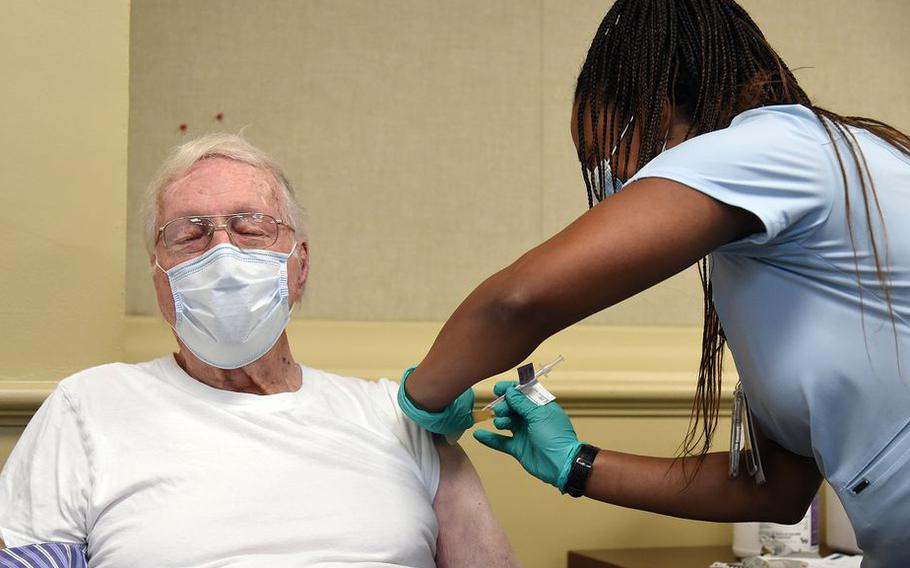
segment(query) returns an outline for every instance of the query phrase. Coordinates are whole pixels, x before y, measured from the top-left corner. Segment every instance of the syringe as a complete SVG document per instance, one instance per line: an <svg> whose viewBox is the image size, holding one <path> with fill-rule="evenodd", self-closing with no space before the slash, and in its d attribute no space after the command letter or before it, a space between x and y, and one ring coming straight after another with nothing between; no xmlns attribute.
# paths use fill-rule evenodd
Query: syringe
<svg viewBox="0 0 910 568"><path fill-rule="evenodd" d="M518 385L518 389L524 392L532 387L540 378L548 375L556 365L566 360L560 355L549 363L542 366L535 372L533 378L525 383ZM494 413L493 409L496 405L505 400L505 394L498 397L486 405L481 410L476 410L472 413L475 423L477 423L494 418Z"/></svg>

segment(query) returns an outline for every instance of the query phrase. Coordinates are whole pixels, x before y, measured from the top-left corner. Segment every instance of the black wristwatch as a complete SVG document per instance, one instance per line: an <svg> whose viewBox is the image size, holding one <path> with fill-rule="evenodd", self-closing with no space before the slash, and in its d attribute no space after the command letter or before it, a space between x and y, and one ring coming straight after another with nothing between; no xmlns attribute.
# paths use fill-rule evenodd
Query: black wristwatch
<svg viewBox="0 0 910 568"><path fill-rule="evenodd" d="M584 495L586 485L592 470L594 461L596 456L599 451L599 448L587 444L583 444L576 454L574 459L567 479L565 488L567 493L573 497L580 497Z"/></svg>

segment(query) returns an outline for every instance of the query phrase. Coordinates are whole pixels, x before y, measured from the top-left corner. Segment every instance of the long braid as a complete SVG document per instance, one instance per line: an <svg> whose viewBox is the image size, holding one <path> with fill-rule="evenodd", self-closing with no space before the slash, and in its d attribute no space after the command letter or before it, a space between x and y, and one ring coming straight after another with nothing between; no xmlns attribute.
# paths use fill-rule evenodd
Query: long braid
<svg viewBox="0 0 910 568"><path fill-rule="evenodd" d="M851 242L856 251L847 182L847 164L860 173L865 222L868 228L877 277L882 287L897 339L888 269L888 247L884 246L885 260L873 227L873 211L881 218L882 213L871 174L850 127L868 130L910 157L910 136L880 121L859 117L844 117L813 104L791 71L767 41L750 15L733 0L617 0L600 24L578 78L575 94L577 109L578 155L591 207L593 203L589 166L609 159L611 172L629 171L633 135L618 139L631 119L640 139L636 164L641 167L658 153L667 134L660 126L665 101L690 121L686 138L727 127L736 115L753 108L783 104L800 104L812 109L832 142L842 174ZM681 447L681 454L704 456L709 449L719 413L725 336L713 302L708 257L697 263L704 296L704 324L700 365L689 430ZM846 140L850 161L843 160L836 138ZM587 140L584 126L588 120L595 128L594 140ZM854 255L861 305L864 292L857 260ZM612 149L621 143L623 150L611 157ZM602 188L606 179L601 168L599 183ZM619 156L626 156L620 169ZM887 234L883 232L882 239L887 244Z"/></svg>

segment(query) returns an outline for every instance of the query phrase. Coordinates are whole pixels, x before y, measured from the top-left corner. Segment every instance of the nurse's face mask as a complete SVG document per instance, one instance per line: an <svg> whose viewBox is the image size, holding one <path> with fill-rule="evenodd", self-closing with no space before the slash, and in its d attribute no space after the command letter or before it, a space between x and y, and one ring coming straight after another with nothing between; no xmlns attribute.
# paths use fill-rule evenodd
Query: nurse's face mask
<svg viewBox="0 0 910 568"><path fill-rule="evenodd" d="M633 116L627 123L621 132L616 144L611 150L609 159L601 160L600 164L590 173L591 181L592 204L595 205L619 191L624 185L622 181L613 176L610 164L618 151L622 140L628 131L634 119Z"/></svg>
<svg viewBox="0 0 910 568"><path fill-rule="evenodd" d="M296 241L289 254L266 249L277 241L281 225L294 230L281 220L263 213L240 213L231 215L183 217L170 221L159 229L158 235L168 252L178 258L205 251L200 255L180 263L168 270L163 270L156 257L156 266L168 276L175 308L175 323L173 328L183 344L199 359L212 366L225 369L239 368L259 359L275 345L289 321L287 262L297 246ZM222 243L207 250L215 230L226 230L232 244ZM214 222L221 219L225 220L220 226Z"/></svg>
<svg viewBox="0 0 910 568"><path fill-rule="evenodd" d="M635 117L632 117L620 133L619 139L611 151L609 160L601 160L600 164L591 172L591 182L592 204L596 205L608 197L613 195L624 187L624 182L613 176L610 164L618 151L622 140L628 131ZM668 140L665 138L661 149L661 153L666 150Z"/></svg>

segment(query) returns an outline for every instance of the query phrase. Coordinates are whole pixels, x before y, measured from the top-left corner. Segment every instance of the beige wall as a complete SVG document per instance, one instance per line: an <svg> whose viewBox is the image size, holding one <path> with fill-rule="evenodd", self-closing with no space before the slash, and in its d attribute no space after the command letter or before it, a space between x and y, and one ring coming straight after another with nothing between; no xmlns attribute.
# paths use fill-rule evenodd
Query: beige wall
<svg viewBox="0 0 910 568"><path fill-rule="evenodd" d="M81 368L122 357L123 328L128 98L129 3L118 0L88 2L9 0L0 7L0 121L0 202L5 219L0 224L0 252L4 275L0 300L0 320L3 330L0 345L0 381L39 378L59 378Z"/></svg>
<svg viewBox="0 0 910 568"><path fill-rule="evenodd" d="M610 2L602 0L460 0L442 3L411 0L262 1L210 0L193 2L140 0L133 2L130 146L130 211L166 149L184 139L177 126L186 121L190 137L214 129L239 130L277 156L287 167L310 214L313 267L303 318L437 321L446 317L473 286L526 249L562 228L587 207L567 126L573 84L593 32ZM792 67L806 67L797 73L809 92L837 111L872 115L910 129L910 107L902 103L910 85L910 63L903 35L910 17L910 4L901 0L864 1L844 0L751 0L744 3ZM692 271L593 318L597 323L626 324L700 324L700 288ZM128 306L130 313L150 314L156 311L135 216L130 216ZM214 120L216 112L226 113L223 125Z"/></svg>

